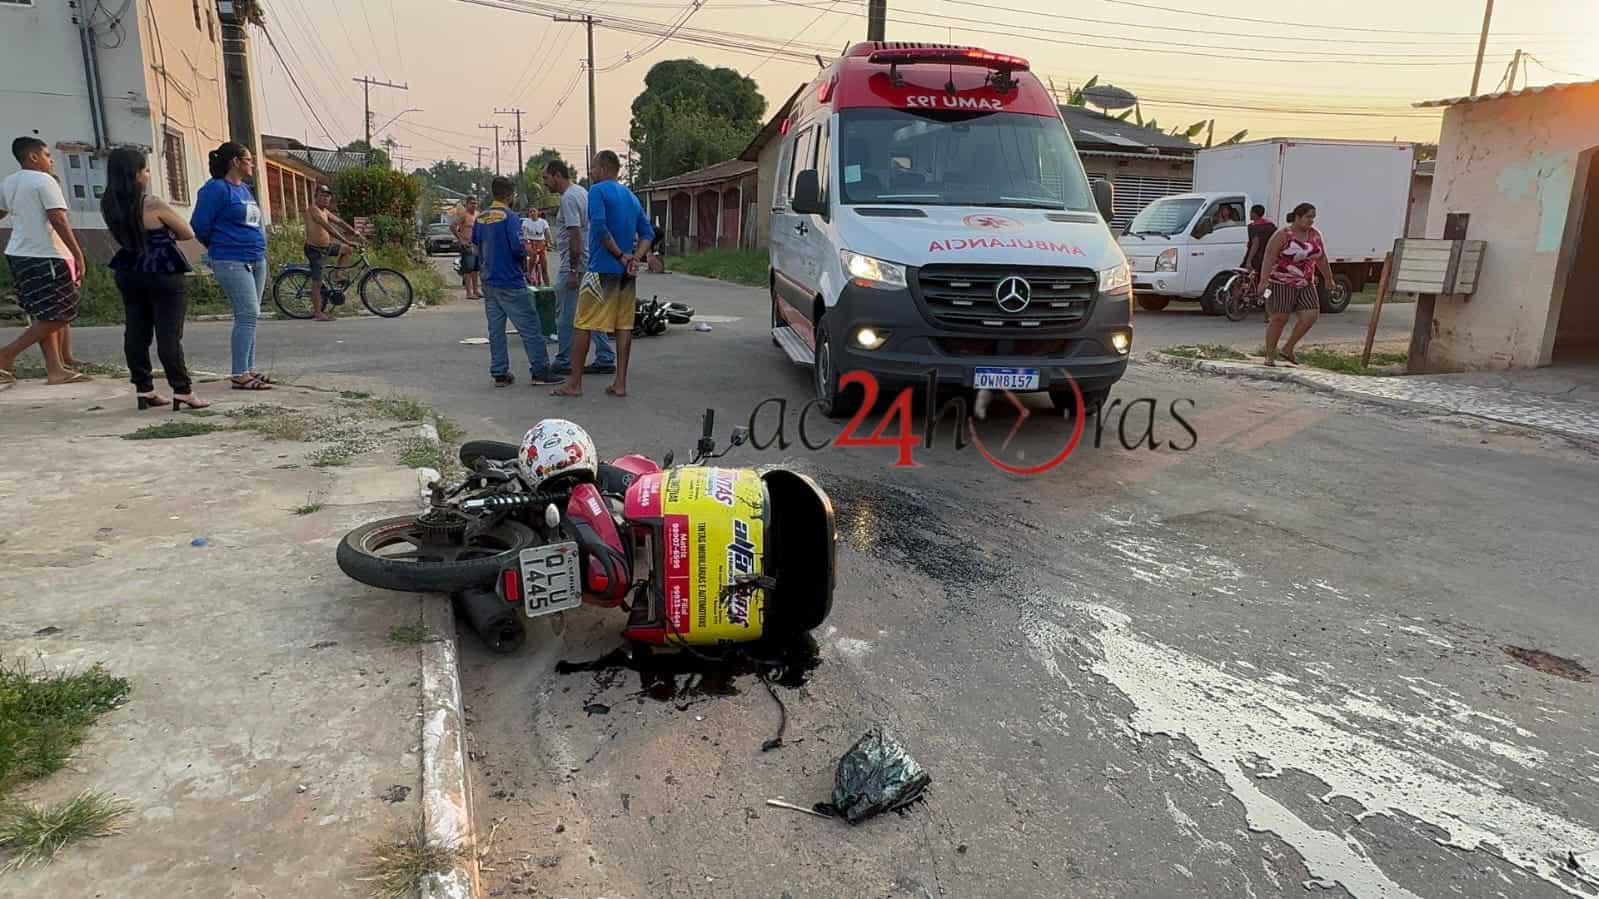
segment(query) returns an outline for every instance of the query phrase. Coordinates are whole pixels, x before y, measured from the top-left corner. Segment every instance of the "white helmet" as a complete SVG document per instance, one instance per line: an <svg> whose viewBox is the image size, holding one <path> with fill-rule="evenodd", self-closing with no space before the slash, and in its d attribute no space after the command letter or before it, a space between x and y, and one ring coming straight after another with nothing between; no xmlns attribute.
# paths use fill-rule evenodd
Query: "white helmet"
<svg viewBox="0 0 1599 899"><path fill-rule="evenodd" d="M539 489L547 482L555 478L578 475L580 480L594 480L597 471L598 459L594 443L586 432L576 424L562 419L543 419L526 433L522 442L518 463L521 473L533 489Z"/></svg>

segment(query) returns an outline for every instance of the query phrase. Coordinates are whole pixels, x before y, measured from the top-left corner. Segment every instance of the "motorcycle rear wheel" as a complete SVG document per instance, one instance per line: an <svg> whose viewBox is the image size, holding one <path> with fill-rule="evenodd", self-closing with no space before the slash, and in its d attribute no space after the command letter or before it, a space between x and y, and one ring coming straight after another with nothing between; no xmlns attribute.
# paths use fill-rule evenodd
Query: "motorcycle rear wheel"
<svg viewBox="0 0 1599 899"><path fill-rule="evenodd" d="M339 567L348 577L370 586L403 592L450 593L494 584L502 569L517 563L521 550L539 543L538 535L531 528L514 521L502 521L482 534L469 539L451 540L431 536L415 514L374 521L350 531L341 541L336 552Z"/></svg>

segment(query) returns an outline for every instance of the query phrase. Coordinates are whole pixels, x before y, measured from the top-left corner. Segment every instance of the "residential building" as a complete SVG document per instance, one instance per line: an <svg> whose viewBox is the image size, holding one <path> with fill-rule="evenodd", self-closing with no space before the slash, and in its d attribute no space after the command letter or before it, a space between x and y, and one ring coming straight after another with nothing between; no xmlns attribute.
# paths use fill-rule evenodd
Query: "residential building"
<svg viewBox="0 0 1599 899"><path fill-rule="evenodd" d="M54 0L0 0L0 30L7 50L0 57L0 121L6 122L5 144L17 136L35 135L51 146L73 221L92 256L110 254L98 203L105 184L105 155L114 147L135 146L149 154L151 190L184 212L208 176L207 153L230 136L224 69L222 26L212 0L143 0L131 3ZM7 151L0 156L0 177L18 167Z"/></svg>
<svg viewBox="0 0 1599 899"><path fill-rule="evenodd" d="M666 235L661 245L668 253L679 254L716 247L745 249L764 245L764 240L757 244L756 216L752 214L757 205L757 162L733 159L647 185L641 192L656 230Z"/></svg>
<svg viewBox="0 0 1599 899"><path fill-rule="evenodd" d="M1445 110L1426 224L1428 238L1442 238L1451 214L1467 214L1465 238L1487 242L1476 291L1468 296L1442 296L1418 307L1412 366L1429 371L1543 366L1555 362L1599 363L1599 81L1533 87L1501 93L1426 102L1417 105Z"/></svg>
<svg viewBox="0 0 1599 899"><path fill-rule="evenodd" d="M260 138L262 162L260 174L264 177L264 194L277 212L276 221L299 221L317 186L331 185L338 172L365 166L364 154L311 147L293 138L264 134Z"/></svg>

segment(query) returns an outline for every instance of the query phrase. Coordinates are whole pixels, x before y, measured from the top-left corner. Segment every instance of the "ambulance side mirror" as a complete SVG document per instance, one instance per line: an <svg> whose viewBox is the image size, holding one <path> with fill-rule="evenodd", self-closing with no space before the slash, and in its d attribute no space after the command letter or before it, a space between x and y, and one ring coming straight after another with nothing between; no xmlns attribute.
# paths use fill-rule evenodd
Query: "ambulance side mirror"
<svg viewBox="0 0 1599 899"><path fill-rule="evenodd" d="M797 174L790 206L795 213L827 216L827 208L822 198L818 172L814 169L807 169Z"/></svg>
<svg viewBox="0 0 1599 899"><path fill-rule="evenodd" d="M1110 182L1103 180L1094 180L1091 185L1092 192L1097 209L1104 221L1108 223L1114 218L1114 191L1113 186Z"/></svg>

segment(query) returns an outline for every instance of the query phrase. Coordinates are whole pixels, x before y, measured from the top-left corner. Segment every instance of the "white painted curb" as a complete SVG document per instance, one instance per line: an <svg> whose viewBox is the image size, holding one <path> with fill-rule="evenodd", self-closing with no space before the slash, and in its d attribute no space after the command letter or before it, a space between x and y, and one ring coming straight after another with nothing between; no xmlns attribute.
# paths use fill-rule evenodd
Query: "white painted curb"
<svg viewBox="0 0 1599 899"><path fill-rule="evenodd" d="M421 805L426 841L457 851L455 866L445 873L426 876L421 884L420 899L474 899L481 894L481 887L466 761L464 720L458 668L456 627L451 603L427 596L423 601L423 623L437 639L421 644ZM428 502L427 483L440 475L431 468L417 468L422 503ZM437 444L439 440L436 428L430 421L420 426L419 437Z"/></svg>

